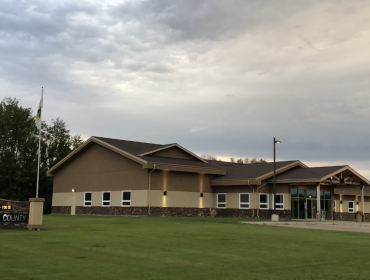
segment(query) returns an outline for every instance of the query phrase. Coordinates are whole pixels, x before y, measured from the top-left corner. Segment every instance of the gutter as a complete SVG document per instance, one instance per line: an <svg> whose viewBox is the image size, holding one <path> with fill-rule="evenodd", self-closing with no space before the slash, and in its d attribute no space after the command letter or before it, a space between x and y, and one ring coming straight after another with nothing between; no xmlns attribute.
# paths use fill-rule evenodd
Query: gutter
<svg viewBox="0 0 370 280"><path fill-rule="evenodd" d="M151 185L151 173L155 170L156 164L157 163L154 163L154 167L153 168L149 174L148 185L148 214L150 217L150 197L151 187L150 189Z"/></svg>

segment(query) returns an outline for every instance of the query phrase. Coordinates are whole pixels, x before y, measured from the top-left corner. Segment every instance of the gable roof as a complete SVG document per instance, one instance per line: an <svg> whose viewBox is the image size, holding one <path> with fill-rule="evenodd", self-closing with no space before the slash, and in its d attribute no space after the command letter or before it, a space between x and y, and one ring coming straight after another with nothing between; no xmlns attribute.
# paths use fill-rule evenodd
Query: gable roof
<svg viewBox="0 0 370 280"><path fill-rule="evenodd" d="M330 183L336 182L336 177L334 180L330 179L332 177L344 172L346 173L347 178L342 179L347 179L351 178L347 175L355 175L358 179L356 180L361 180L363 183L370 184L370 181L358 173L350 167L346 165L342 166L336 166L318 167L314 167L303 169L292 169L276 176L276 182L279 183L309 182L325 182L329 179ZM344 184L349 184L352 182L345 182ZM340 184L339 179L338 180L338 184Z"/></svg>
<svg viewBox="0 0 370 280"><path fill-rule="evenodd" d="M165 148L170 146L172 144L166 144L168 145L149 143L141 142L124 140L101 137L93 136L91 137L94 138L104 142L113 146L121 150L124 150L129 153L136 156L150 152L156 150Z"/></svg>
<svg viewBox="0 0 370 280"><path fill-rule="evenodd" d="M224 176L216 178L211 180L211 185L215 186L218 185L229 185L252 184L260 184L262 179L263 180L273 176L274 168L274 163L272 162L265 163L243 164L233 164L215 161L209 161L226 168L227 174ZM276 174L280 173L292 168L296 167L305 168L309 168L297 159L293 161L284 161L276 162Z"/></svg>
<svg viewBox="0 0 370 280"><path fill-rule="evenodd" d="M202 162L207 163L207 161L193 153L181 146L176 143L173 143L157 149L140 154L139 156L142 156L151 155L160 151L161 151L175 147L181 150Z"/></svg>
<svg viewBox="0 0 370 280"><path fill-rule="evenodd" d="M282 174L279 174L276 178L276 182L280 182L288 180L289 181L296 180L300 180L300 181L304 180L321 181L321 178L325 177L334 172L336 172L346 166L330 166L328 167L315 167L304 169L298 169L300 168L290 170Z"/></svg>
<svg viewBox="0 0 370 280"><path fill-rule="evenodd" d="M110 150L128 158L142 165L143 168L154 168L154 166L158 169L182 171L189 172L200 172L208 174L215 174L222 175L226 174L226 170L220 166L204 161L163 157L143 156L138 156L140 155L155 151L159 149L163 149L173 147L174 144L165 145L149 143L131 141L99 137L92 136L78 148L72 152L46 172L48 176L53 176L54 172L65 164L67 163L88 147L94 143L102 146ZM187 150L184 147L183 150Z"/></svg>

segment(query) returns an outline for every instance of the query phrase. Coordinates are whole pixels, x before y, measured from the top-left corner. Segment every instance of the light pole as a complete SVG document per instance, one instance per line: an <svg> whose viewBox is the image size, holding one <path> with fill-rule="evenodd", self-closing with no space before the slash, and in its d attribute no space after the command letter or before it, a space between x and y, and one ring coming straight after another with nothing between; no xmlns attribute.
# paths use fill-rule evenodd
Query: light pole
<svg viewBox="0 0 370 280"><path fill-rule="evenodd" d="M274 159L274 196L273 200L274 206L274 211L276 211L276 154L275 150L276 143L282 143L274 138L276 137L274 137L273 142Z"/></svg>

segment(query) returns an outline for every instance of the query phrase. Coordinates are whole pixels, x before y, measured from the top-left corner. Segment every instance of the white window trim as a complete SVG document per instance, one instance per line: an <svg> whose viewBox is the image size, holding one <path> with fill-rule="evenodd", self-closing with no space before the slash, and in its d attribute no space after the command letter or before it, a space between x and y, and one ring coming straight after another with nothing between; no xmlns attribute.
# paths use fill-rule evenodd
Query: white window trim
<svg viewBox="0 0 370 280"><path fill-rule="evenodd" d="M354 201L348 201L348 209L349 213L355 213L355 202ZM353 203L353 208L350 208L349 205L351 202ZM349 210L352 209L352 211Z"/></svg>
<svg viewBox="0 0 370 280"><path fill-rule="evenodd" d="M92 201L92 192L84 192L84 207L91 207ZM86 193L90 193L91 195L91 200L89 201L90 200L86 200ZM86 205L86 202L90 202L90 205Z"/></svg>
<svg viewBox="0 0 370 280"><path fill-rule="evenodd" d="M105 193L111 193L111 191L103 191L102 194L102 207L110 207L111 195L110 196L110 200L109 201L107 200L103 200L104 194ZM109 205L103 205L104 202L109 202Z"/></svg>
<svg viewBox="0 0 370 280"><path fill-rule="evenodd" d="M276 203L276 206L280 205L283 207L281 208L276 208L276 210L284 210L284 202L285 198L283 193L276 193L276 197L278 195L282 195L283 197L283 203ZM273 206L272 204L272 209L274 209L274 203L275 201L274 194L272 194L272 200Z"/></svg>
<svg viewBox="0 0 370 280"><path fill-rule="evenodd" d="M259 209L264 209L262 210L266 209L269 209L269 195L266 193L259 193L258 201L259 203ZM261 203L260 200L260 196L262 195L266 195L267 197L267 203ZM265 205L268 207L266 208L261 208L261 205Z"/></svg>
<svg viewBox="0 0 370 280"><path fill-rule="evenodd" d="M217 208L221 209L225 209L227 205L227 194L225 193L217 193L216 198ZM225 207L220 207L218 206L219 202L218 202L218 196L220 195L225 195ZM220 202L220 203L224 203L222 202Z"/></svg>
<svg viewBox="0 0 370 280"><path fill-rule="evenodd" d="M250 193L239 193L239 209L250 209ZM248 195L248 199L249 201L248 203L244 202L241 202L241 195ZM241 207L241 205L242 203L244 204L248 204L248 207Z"/></svg>
<svg viewBox="0 0 370 280"><path fill-rule="evenodd" d="M131 204L132 193L131 190L125 190L121 192L121 206L124 207L131 207ZM123 193L125 192L129 192L130 194L130 200L123 200ZM123 205L123 202L129 202L130 204L130 205Z"/></svg>

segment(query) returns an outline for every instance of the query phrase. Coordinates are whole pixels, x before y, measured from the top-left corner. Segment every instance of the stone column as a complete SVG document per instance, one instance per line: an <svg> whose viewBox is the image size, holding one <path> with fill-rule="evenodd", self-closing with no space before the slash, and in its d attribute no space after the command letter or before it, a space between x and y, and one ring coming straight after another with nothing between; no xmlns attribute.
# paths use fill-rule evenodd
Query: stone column
<svg viewBox="0 0 370 280"><path fill-rule="evenodd" d="M320 220L321 216L321 215L320 211L321 213L320 198L320 183L318 183L317 186L317 210L316 219L319 220Z"/></svg>
<svg viewBox="0 0 370 280"><path fill-rule="evenodd" d="M365 222L365 210L364 195L364 187L362 184L361 189L361 206L363 214L363 218L362 221Z"/></svg>
<svg viewBox="0 0 370 280"><path fill-rule="evenodd" d="M72 192L71 205L71 215L75 215L76 209L76 192Z"/></svg>
<svg viewBox="0 0 370 280"><path fill-rule="evenodd" d="M43 225L42 226L43 220L43 207L45 199L43 198L31 198L29 199L30 203L29 216L29 221L27 227L29 230L36 229L38 230L42 229Z"/></svg>

